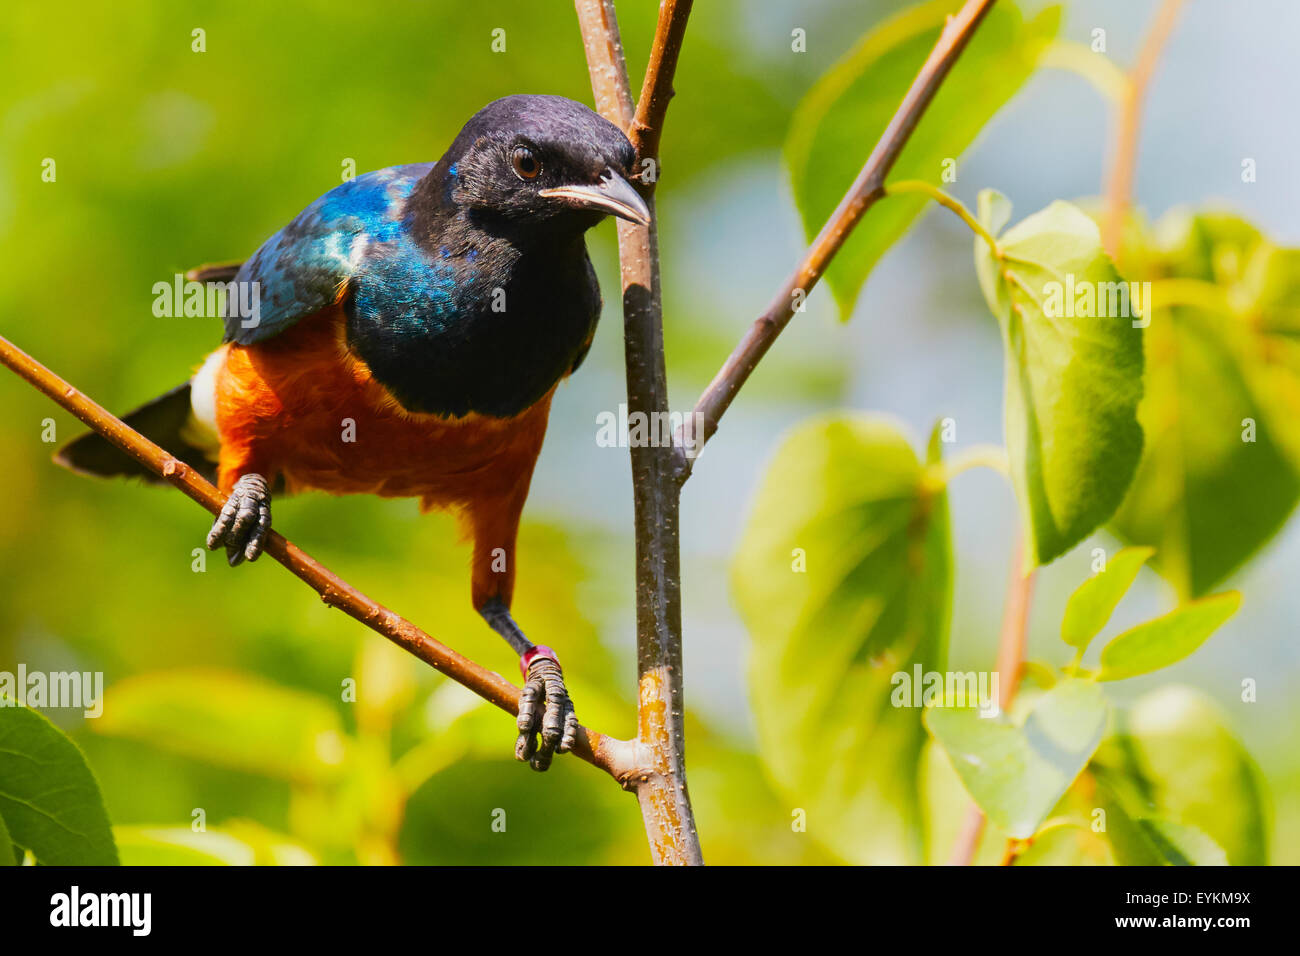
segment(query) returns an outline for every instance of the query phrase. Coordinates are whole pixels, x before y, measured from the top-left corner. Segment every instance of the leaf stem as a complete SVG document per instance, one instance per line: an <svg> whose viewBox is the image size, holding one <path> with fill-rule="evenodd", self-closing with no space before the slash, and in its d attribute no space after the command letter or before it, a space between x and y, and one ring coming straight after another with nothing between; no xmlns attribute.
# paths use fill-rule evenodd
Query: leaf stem
<svg viewBox="0 0 1300 956"><path fill-rule="evenodd" d="M1042 67L1072 72L1086 80L1111 102L1120 103L1128 93L1131 85L1128 75L1103 53L1094 52L1084 43L1057 40L1046 47L1039 61Z"/></svg>
<svg viewBox="0 0 1300 956"><path fill-rule="evenodd" d="M954 456L941 467L945 483L949 482L958 475L977 467L986 467L996 472L1005 478L1009 477L1009 465L1005 448L992 444L977 444Z"/></svg>
<svg viewBox="0 0 1300 956"><path fill-rule="evenodd" d="M928 196L936 202L952 211L967 224L969 228L988 243L995 257L1001 258L1001 251L995 238L976 218L964 204L954 197L935 186L922 180L905 180L889 184L885 189L886 195L920 193Z"/></svg>

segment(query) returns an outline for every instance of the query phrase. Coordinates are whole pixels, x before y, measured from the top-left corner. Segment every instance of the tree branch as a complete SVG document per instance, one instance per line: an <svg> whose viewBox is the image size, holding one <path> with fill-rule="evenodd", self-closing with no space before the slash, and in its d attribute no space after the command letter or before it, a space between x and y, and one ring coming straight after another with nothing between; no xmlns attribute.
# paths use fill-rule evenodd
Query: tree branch
<svg viewBox="0 0 1300 956"><path fill-rule="evenodd" d="M630 448L635 516L638 674L638 743L642 762L628 782L637 791L652 857L656 864L699 864L703 861L686 784L685 763L679 537L680 465L675 447L641 446ZM629 128L630 96L612 0L575 0L596 103L605 117L625 128L642 161L651 160L652 177L642 177L641 188L653 213L653 192L659 174L658 149L678 56L691 4L690 0L662 1L643 89ZM656 223L642 228L620 220L618 227L620 253L629 414L657 415L668 411Z"/></svg>
<svg viewBox="0 0 1300 956"><path fill-rule="evenodd" d="M344 612L440 672L511 715L517 714L520 688L441 643L409 621L358 591L274 530L270 533L265 552L317 592L325 603ZM213 514L220 513L226 498L203 477L104 409L1 336L0 361L30 384ZM634 769L634 744L581 727L573 753L624 783L628 773Z"/></svg>
<svg viewBox="0 0 1300 956"><path fill-rule="evenodd" d="M653 159L658 166L660 139L669 102L674 93L673 80L688 18L693 0L662 0L656 30L630 137L641 159ZM648 184L652 192L658 176Z"/></svg>
<svg viewBox="0 0 1300 956"><path fill-rule="evenodd" d="M849 191L817 235L798 266L777 293L763 314L756 320L698 400L691 420L702 423L702 433L693 436L696 454L712 436L737 393L795 313L797 290L806 295L818 282L833 258L870 207L884 195L884 181L925 111L994 0L968 0L959 12L950 16L936 44ZM683 471L688 475L692 459L682 455Z"/></svg>
<svg viewBox="0 0 1300 956"><path fill-rule="evenodd" d="M630 135L635 113L613 0L575 0L597 112L613 122Z"/></svg>
<svg viewBox="0 0 1300 956"><path fill-rule="evenodd" d="M1118 260L1121 251L1125 211L1130 202L1135 171L1142 105L1157 62L1175 22L1182 0L1165 0L1157 13L1155 22L1145 41L1136 63L1128 76L1128 84L1121 102L1115 151L1112 160L1106 197L1106 213L1104 221L1103 245L1112 258Z"/></svg>

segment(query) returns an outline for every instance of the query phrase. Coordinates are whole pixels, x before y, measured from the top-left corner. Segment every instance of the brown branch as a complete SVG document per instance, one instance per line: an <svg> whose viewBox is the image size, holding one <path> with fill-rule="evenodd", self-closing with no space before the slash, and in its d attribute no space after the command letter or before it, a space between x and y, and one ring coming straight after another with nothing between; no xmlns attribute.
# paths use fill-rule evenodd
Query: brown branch
<svg viewBox="0 0 1300 956"><path fill-rule="evenodd" d="M696 454L718 429L720 419L761 359L795 314L797 292L800 301L817 283L842 245L870 207L884 195L884 182L924 112L994 0L968 0L959 12L949 17L938 40L852 186L813 241L801 262L739 343L696 404L692 420L701 423L702 432L693 436ZM682 455L683 478L691 466L691 459Z"/></svg>
<svg viewBox="0 0 1300 956"><path fill-rule="evenodd" d="M638 102L633 127L629 135L641 159L653 159L658 167L660 139L669 102L674 93L673 80L688 18L693 0L662 0L650 57ZM652 192L658 176L648 184Z"/></svg>
<svg viewBox="0 0 1300 956"><path fill-rule="evenodd" d="M686 783L685 765L679 536L680 469L674 447L644 446L630 448L635 516L638 680L638 741L641 766L628 778L638 797L653 861L658 864L698 864L703 862ZM680 47L691 6L690 0L663 0L642 92L630 129L627 124L628 82L620 47L612 0L575 0L595 98L602 114L625 128L642 161L651 160L656 174L641 181L648 205L654 210L653 193L658 174L658 148ZM656 225L641 227L619 221L619 237L629 413L664 414L668 408Z"/></svg>
<svg viewBox="0 0 1300 956"><path fill-rule="evenodd" d="M635 113L635 105L632 99L624 55L617 23L613 0L575 0L597 112L613 122L630 135Z"/></svg>
<svg viewBox="0 0 1300 956"><path fill-rule="evenodd" d="M1120 109L1116 145L1111 167L1106 197L1106 212L1104 223L1103 245L1112 258L1118 260L1121 250L1125 212L1130 202L1135 171L1142 105L1157 62L1175 22L1182 0L1165 0L1157 13L1155 22L1145 41L1136 63L1129 75L1129 83Z"/></svg>
<svg viewBox="0 0 1300 956"><path fill-rule="evenodd" d="M318 593L326 604L341 610L458 683L513 716L517 713L520 688L443 644L407 620L352 587L274 530L266 543L265 552ZM221 510L226 498L203 477L104 409L1 336L0 361L73 415L215 515ZM581 727L574 753L623 782L633 766L634 745Z"/></svg>

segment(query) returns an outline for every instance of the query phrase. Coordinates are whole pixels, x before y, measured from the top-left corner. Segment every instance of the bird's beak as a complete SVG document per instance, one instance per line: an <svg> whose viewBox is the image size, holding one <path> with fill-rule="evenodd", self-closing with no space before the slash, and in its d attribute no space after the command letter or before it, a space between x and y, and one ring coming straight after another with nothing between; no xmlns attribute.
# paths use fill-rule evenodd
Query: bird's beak
<svg viewBox="0 0 1300 956"><path fill-rule="evenodd" d="M648 226L651 221L650 212L645 202L626 179L608 167L603 174L599 183L594 185L579 184L562 186L540 190L538 195L566 200L570 204L582 208L608 213L642 226Z"/></svg>

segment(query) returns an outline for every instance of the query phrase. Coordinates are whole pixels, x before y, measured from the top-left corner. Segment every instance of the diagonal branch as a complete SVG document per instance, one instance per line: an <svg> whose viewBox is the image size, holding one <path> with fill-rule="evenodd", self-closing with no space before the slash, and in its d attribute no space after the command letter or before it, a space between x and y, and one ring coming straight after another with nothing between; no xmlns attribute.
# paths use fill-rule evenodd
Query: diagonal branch
<svg viewBox="0 0 1300 956"><path fill-rule="evenodd" d="M685 763L679 537L680 469L676 448L640 444L630 449L635 510L639 769L628 778L638 797L653 861L658 864L698 864L703 862L686 784ZM625 129L649 175L641 177L642 189L653 213L660 137L690 6L690 0L662 0L644 85L635 113L631 113L629 88L612 0L575 0L597 106L605 116ZM629 414L666 415L668 407L656 225L640 227L620 221L618 230L621 268Z"/></svg>
<svg viewBox="0 0 1300 956"><path fill-rule="evenodd" d="M781 287L763 314L756 320L696 403L692 420L698 424L693 440L696 454L718 429L719 421L746 380L795 314L796 301L809 293L868 209L884 195L884 181L925 111L994 0L968 0L958 13L950 16L938 40L852 186L813 241L799 265ZM681 454L683 478L688 475L693 459Z"/></svg>
<svg viewBox="0 0 1300 956"><path fill-rule="evenodd" d="M318 593L325 603L344 612L507 713L516 715L520 688L434 639L420 628L351 586L278 533L271 531L265 550L269 555ZM0 362L72 414L215 515L220 512L226 500L210 482L80 392L4 338L0 336ZM633 744L580 727L574 754L611 774L622 783L632 768Z"/></svg>
<svg viewBox="0 0 1300 956"><path fill-rule="evenodd" d="M673 80L688 18L692 4L691 0L662 0L650 57L638 102L634 122L629 136L641 159L651 159L658 163L660 141L664 122L670 99L674 95ZM656 177L648 186L653 192Z"/></svg>

